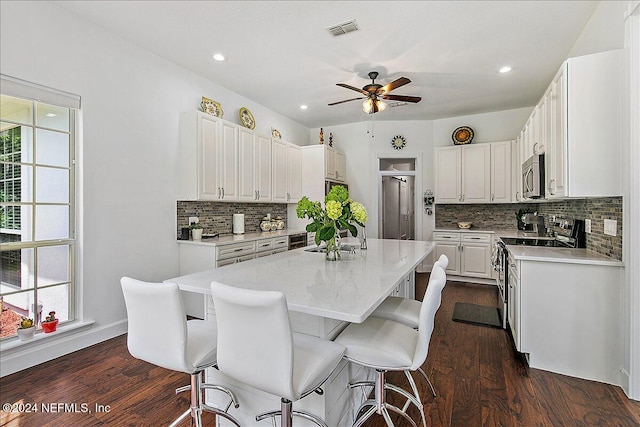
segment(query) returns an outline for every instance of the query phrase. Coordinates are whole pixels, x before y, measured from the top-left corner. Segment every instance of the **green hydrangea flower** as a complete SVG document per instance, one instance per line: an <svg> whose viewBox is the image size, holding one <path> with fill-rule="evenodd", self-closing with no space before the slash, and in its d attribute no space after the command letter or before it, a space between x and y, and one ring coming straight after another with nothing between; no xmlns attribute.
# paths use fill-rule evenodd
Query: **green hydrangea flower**
<svg viewBox="0 0 640 427"><path fill-rule="evenodd" d="M354 219L361 224L364 224L368 219L368 214L365 207L360 203L358 202L352 202L350 205L350 209L352 214L353 214Z"/></svg>
<svg viewBox="0 0 640 427"><path fill-rule="evenodd" d="M330 219L335 220L339 218L342 214L342 205L339 201L333 200L328 200L325 205L326 207L327 215Z"/></svg>
<svg viewBox="0 0 640 427"><path fill-rule="evenodd" d="M325 202L330 201L336 201L342 204L349 198L349 194L347 189L344 186L339 185L332 187L332 188L325 198Z"/></svg>

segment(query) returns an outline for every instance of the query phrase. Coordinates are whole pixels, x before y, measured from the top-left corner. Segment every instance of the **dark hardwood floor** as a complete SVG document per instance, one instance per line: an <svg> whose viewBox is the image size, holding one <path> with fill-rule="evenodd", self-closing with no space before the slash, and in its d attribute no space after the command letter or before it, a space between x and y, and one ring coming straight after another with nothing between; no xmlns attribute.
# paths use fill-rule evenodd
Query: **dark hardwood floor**
<svg viewBox="0 0 640 427"><path fill-rule="evenodd" d="M424 380L418 380L429 426L640 426L640 402L628 400L620 388L528 368L515 353L506 331L454 322L451 319L455 302L469 302L486 305L496 304L495 287L449 281L443 292L443 301L437 315L428 358L425 367L439 395L432 398ZM132 358L126 349L126 336L121 336L27 370L0 379L0 402L4 403L27 405L38 404L39 413L0 412L0 425L10 427L48 426L166 426L189 406L188 393L174 395L174 389L188 383L188 375L169 371ZM417 295L423 295L428 274L418 274ZM405 386L406 381L402 375L392 373L387 377L394 383ZM385 426L382 417L375 416L365 426ZM205 413L205 425L214 425L214 417ZM414 420L419 421L418 409L410 408ZM406 422L394 417L397 426L406 426ZM49 405L50 412L42 413L42 404ZM96 405L103 405L102 412L96 411ZM269 421L259 424L269 426Z"/></svg>

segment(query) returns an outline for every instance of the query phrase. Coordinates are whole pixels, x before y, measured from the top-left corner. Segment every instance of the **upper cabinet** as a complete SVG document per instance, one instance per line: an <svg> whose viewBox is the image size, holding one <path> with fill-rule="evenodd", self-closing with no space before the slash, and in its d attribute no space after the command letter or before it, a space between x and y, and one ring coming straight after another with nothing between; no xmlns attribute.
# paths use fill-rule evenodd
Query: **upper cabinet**
<svg viewBox="0 0 640 427"><path fill-rule="evenodd" d="M546 91L520 135L521 149L521 162L526 161L531 155L545 153L545 198L618 196L622 194L620 169L622 113L623 50L615 50L572 58L565 61ZM538 127L540 134L530 132L529 128L535 120L539 121Z"/></svg>
<svg viewBox="0 0 640 427"><path fill-rule="evenodd" d="M301 160L300 147L296 145L277 139L272 139L272 202L297 203L301 197Z"/></svg>
<svg viewBox="0 0 640 427"><path fill-rule="evenodd" d="M435 198L436 203L487 203L491 201L490 192L490 144L476 144L474 145L439 148L435 149L435 185L436 189Z"/></svg>
<svg viewBox="0 0 640 427"><path fill-rule="evenodd" d="M346 159L344 153L324 144L322 145L318 145L316 149L318 151L319 155L324 157L324 173L326 179L332 180L340 182L344 182L346 177Z"/></svg>
<svg viewBox="0 0 640 427"><path fill-rule="evenodd" d="M293 203L300 198L301 187L299 146L278 140L199 111L182 113L180 120L180 133L178 198L184 200L195 200ZM276 161L276 153L282 155Z"/></svg>
<svg viewBox="0 0 640 427"><path fill-rule="evenodd" d="M179 155L178 198L192 200L219 200L221 195L219 173L219 157L220 135L219 128L221 120L208 114L194 111L182 114L180 120L180 142Z"/></svg>
<svg viewBox="0 0 640 427"><path fill-rule="evenodd" d="M328 180L342 182L346 181L346 158L344 153L332 147L319 144L301 147L301 161L304 166L301 177L302 187L302 194L308 197L312 200L324 200L325 194L325 181Z"/></svg>
<svg viewBox="0 0 640 427"><path fill-rule="evenodd" d="M511 203L515 201L516 194L513 190L514 171L514 162L518 158L513 156L514 146L514 141L496 142L449 147L435 148L435 201L442 204L459 203Z"/></svg>

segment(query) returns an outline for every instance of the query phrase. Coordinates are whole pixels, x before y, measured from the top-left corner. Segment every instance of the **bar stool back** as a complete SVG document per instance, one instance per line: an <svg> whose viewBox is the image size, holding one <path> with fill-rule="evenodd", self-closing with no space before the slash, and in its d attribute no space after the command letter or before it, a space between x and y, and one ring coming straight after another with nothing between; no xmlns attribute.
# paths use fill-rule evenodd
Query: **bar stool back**
<svg viewBox="0 0 640 427"><path fill-rule="evenodd" d="M292 403L317 390L327 379L339 363L345 351L344 346L309 335L296 333L291 331L285 295L280 292L243 289L213 282L211 286L218 324L218 365L221 372L228 376L255 388L280 397L281 405L280 411L270 411L256 416L257 421L280 416L283 427L292 425L292 416L298 416L311 421L320 426L326 427L325 422L315 415L302 411L292 411Z"/></svg>
<svg viewBox="0 0 640 427"><path fill-rule="evenodd" d="M149 283L123 276L121 282L128 318L128 328L127 343L130 354L136 358L170 370L187 373L191 376L191 385L177 389L176 393L190 390L191 398L190 408L177 418L170 426L176 426L190 414L197 427L202 426L201 415L202 410L212 412L229 420L236 425L240 425L236 419L227 412L231 405L239 406L233 393L226 388L216 385L202 383L202 372L216 363L217 329L215 322L199 320L187 320L178 286L172 283ZM204 389L212 389L225 393L230 400L225 409L216 408L203 403L202 394Z"/></svg>

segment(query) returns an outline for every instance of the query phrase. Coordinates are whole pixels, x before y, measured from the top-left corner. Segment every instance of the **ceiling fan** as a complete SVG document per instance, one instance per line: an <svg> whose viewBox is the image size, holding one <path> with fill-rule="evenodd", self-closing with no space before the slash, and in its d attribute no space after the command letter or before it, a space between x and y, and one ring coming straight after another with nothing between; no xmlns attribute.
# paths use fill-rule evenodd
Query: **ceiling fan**
<svg viewBox="0 0 640 427"><path fill-rule="evenodd" d="M422 97L389 94L392 90L405 85L411 82L407 77L401 77L386 85L375 84L375 80L378 76L378 72L373 71L368 73L369 78L372 80L371 84L367 84L361 89L355 87L344 83L337 83L337 85L360 93L365 96L349 99L328 104L330 106L352 101L357 100L364 99L362 106L364 112L368 114L373 114L379 111L385 110L387 105L383 100L390 100L414 103L420 102Z"/></svg>

